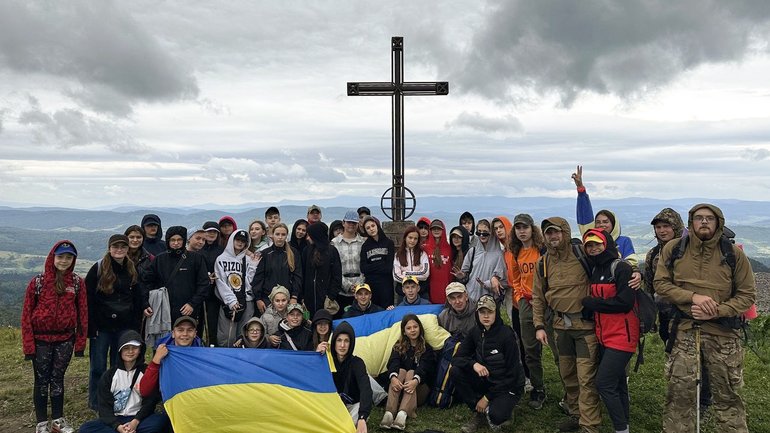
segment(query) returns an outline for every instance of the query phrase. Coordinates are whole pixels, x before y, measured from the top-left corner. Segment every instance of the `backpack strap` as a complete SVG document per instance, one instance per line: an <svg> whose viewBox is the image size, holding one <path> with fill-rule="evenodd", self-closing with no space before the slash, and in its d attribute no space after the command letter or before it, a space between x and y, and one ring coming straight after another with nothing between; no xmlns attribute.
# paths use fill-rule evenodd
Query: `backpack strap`
<svg viewBox="0 0 770 433"><path fill-rule="evenodd" d="M576 238L571 238L570 242L573 253L580 263L588 277L592 274L592 268L589 263L586 253L583 249L583 245L581 240Z"/></svg>
<svg viewBox="0 0 770 433"><path fill-rule="evenodd" d="M537 263L537 272L539 276L542 281L542 290L544 296L548 289L547 270L547 264L546 264L548 252L544 252L541 256Z"/></svg>

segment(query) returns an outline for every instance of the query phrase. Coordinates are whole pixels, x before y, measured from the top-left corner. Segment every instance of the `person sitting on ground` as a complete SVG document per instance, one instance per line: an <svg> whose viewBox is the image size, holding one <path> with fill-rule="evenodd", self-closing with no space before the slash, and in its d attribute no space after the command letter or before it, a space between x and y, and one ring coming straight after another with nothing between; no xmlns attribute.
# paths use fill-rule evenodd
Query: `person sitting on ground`
<svg viewBox="0 0 770 433"><path fill-rule="evenodd" d="M288 311L287 307L289 303L289 291L285 287L278 285L273 288L269 296L270 304L261 317L266 328L265 332L270 343L271 347L277 347L280 342L279 327L280 323L285 319Z"/></svg>
<svg viewBox="0 0 770 433"><path fill-rule="evenodd" d="M355 302L347 308L342 318L348 318L357 317L366 314L370 314L384 311L384 309L372 302L372 291L368 284L364 283L362 284L358 284L354 289Z"/></svg>
<svg viewBox="0 0 770 433"><path fill-rule="evenodd" d="M410 275L406 275L402 281L402 288L404 295L402 302L398 306L428 305L430 305L429 301L421 296L420 295L420 286L417 277Z"/></svg>
<svg viewBox="0 0 770 433"><path fill-rule="evenodd" d="M139 383L139 391L142 398L149 398L159 391L159 370L164 358L168 355L168 350L167 346L190 347L201 347L202 343L196 332L198 324L197 320L189 316L181 316L174 323L171 334L159 340L151 362L147 367Z"/></svg>
<svg viewBox="0 0 770 433"><path fill-rule="evenodd" d="M289 304L287 308L287 315L285 320L279 325L280 331L280 338L279 349L299 351L307 351L316 350L312 343L312 332L309 328L305 326L304 313L304 309L301 304Z"/></svg>
<svg viewBox="0 0 770 433"><path fill-rule="evenodd" d="M405 430L407 417L416 418L415 408L425 402L430 390L428 382L434 373L435 363L435 356L433 350L426 342L422 323L415 314L406 314L401 321L401 335L398 341L394 344L387 366L389 381L388 397L383 418L380 427L401 430Z"/></svg>
<svg viewBox="0 0 770 433"><path fill-rule="evenodd" d="M438 316L438 324L445 329L453 336L466 337L476 326L474 306L470 303L465 286L461 283L457 282L451 282L445 289L447 300L447 304Z"/></svg>
<svg viewBox="0 0 770 433"><path fill-rule="evenodd" d="M318 353L325 353L328 348L328 346L332 331L332 316L326 309L321 309L316 312L312 319L312 348L313 346Z"/></svg>
<svg viewBox="0 0 770 433"><path fill-rule="evenodd" d="M356 433L367 433L367 420L373 405L373 396L370 379L364 361L353 354L355 347L355 332L350 324L344 321L338 325L333 334L331 352L335 370L332 374L336 390L349 412L356 428Z"/></svg>
<svg viewBox="0 0 770 433"><path fill-rule="evenodd" d="M492 431L499 431L503 425L509 423L513 416L513 409L518 403L524 392L525 377L519 354L519 349L514 331L503 323L497 311L495 300L489 294L481 297L477 303L476 314L477 325L463 341L453 358L450 373L455 382L456 390L455 395L459 395L474 414L473 418L460 429L464 433L475 433L486 421Z"/></svg>
<svg viewBox="0 0 770 433"><path fill-rule="evenodd" d="M241 337L234 343L234 347L245 348L255 348L262 349L271 347L267 337L264 324L260 318L256 317L252 317L243 327Z"/></svg>
<svg viewBox="0 0 770 433"><path fill-rule="evenodd" d="M139 333L132 329L121 334L118 344L119 359L116 364L105 372L100 379L97 389L98 393L98 411L99 419L86 422L79 429L79 433L111 433L116 431L120 433L161 433L166 431L169 422L168 417L164 414L155 413L155 409L160 399L160 394L156 392L146 398L142 398L134 385L142 378L147 367L144 360L145 346Z"/></svg>

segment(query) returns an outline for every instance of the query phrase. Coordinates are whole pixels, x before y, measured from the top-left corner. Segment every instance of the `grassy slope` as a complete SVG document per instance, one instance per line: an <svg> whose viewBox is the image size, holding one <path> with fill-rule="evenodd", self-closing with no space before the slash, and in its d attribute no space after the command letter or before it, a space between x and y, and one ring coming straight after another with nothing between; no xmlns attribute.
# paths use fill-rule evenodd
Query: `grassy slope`
<svg viewBox="0 0 770 433"><path fill-rule="evenodd" d="M3 367L0 373L0 432L7 433L20 431L29 432L33 430L34 420L31 401L32 373L31 363L23 360L19 330L10 328L0 329L0 357ZM651 336L647 342L645 362L639 373L632 374L630 384L632 403L632 428L638 432L659 432L665 387L662 346L659 339ZM745 387L742 394L748 405L750 432L770 432L770 393L766 391L770 370L752 354L748 353L746 357ZM75 358L67 372L65 383L65 413L76 426L95 415L87 409L87 358ZM516 423L507 432L554 432L562 416L556 404L557 399L551 394L543 411L532 411L523 402L515 410ZM408 430L414 432L432 429L447 431L459 431L459 426L467 420L469 413L466 407L456 406L449 410L438 410L430 408L418 408L418 419L409 422ZM555 393L560 387L556 370L552 362L545 362L547 387ZM370 431L381 431L377 425L382 415L382 409L377 407L370 418ZM602 432L612 432L611 426L605 414ZM709 422L703 432L715 432L713 422ZM550 359L547 351L543 359Z"/></svg>

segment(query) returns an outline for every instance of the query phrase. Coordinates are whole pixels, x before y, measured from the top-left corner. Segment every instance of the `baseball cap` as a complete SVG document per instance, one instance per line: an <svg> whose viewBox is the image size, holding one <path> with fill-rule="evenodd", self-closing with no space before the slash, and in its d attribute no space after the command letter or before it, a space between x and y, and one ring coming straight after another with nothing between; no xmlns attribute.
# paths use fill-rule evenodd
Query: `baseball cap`
<svg viewBox="0 0 770 433"><path fill-rule="evenodd" d="M496 304L494 300L491 296L487 295L484 295L478 300L476 309L477 311L483 308L489 309L491 311L496 311Z"/></svg>
<svg viewBox="0 0 770 433"><path fill-rule="evenodd" d="M354 294L361 290L366 290L370 292L371 294L371 289L369 285L365 283L359 283L361 284L357 284L354 288Z"/></svg>
<svg viewBox="0 0 770 433"><path fill-rule="evenodd" d="M456 235L460 237L461 239L463 236L463 231L458 228L456 228L450 232L450 237Z"/></svg>
<svg viewBox="0 0 770 433"><path fill-rule="evenodd" d="M600 231L592 229L586 232L583 237L583 243L584 245L590 242L593 242L601 244L606 244L606 238L604 238Z"/></svg>
<svg viewBox="0 0 770 433"><path fill-rule="evenodd" d="M77 251L74 246L74 245L68 242L64 242L60 244L59 244L55 250L53 255L61 255L67 253L71 254L76 257L77 257Z"/></svg>
<svg viewBox="0 0 770 433"><path fill-rule="evenodd" d="M120 243L125 243L126 245L130 244L127 236L120 234L115 234L111 236L110 237L108 243L108 247Z"/></svg>
<svg viewBox="0 0 770 433"><path fill-rule="evenodd" d="M142 346L142 343L140 341L136 340L131 340L123 344L119 347L119 352L122 351L123 348L127 346L131 346L140 347Z"/></svg>
<svg viewBox="0 0 770 433"><path fill-rule="evenodd" d="M347 210L343 218L343 222L354 222L358 223L359 220L358 215L354 210Z"/></svg>
<svg viewBox="0 0 770 433"><path fill-rule="evenodd" d="M310 206L309 206L307 210L307 213L311 213L315 211L321 212L321 208L318 206L314 204Z"/></svg>
<svg viewBox="0 0 770 433"><path fill-rule="evenodd" d="M367 215L371 215L371 212L369 208L365 206L364 206L357 208L357 214L365 213Z"/></svg>
<svg viewBox="0 0 770 433"><path fill-rule="evenodd" d="M185 322L189 322L190 323L195 327L197 328L198 322L193 318L189 316L182 316L178 318L175 321L173 326L174 328Z"/></svg>
<svg viewBox="0 0 770 433"><path fill-rule="evenodd" d="M435 227L443 229L444 227L443 223L438 219L434 219L430 224L430 228L434 228Z"/></svg>
<svg viewBox="0 0 770 433"><path fill-rule="evenodd" d="M553 229L561 232L562 230L563 229L559 226L554 224L547 224L544 230L543 229L543 233L545 233L550 230Z"/></svg>
<svg viewBox="0 0 770 433"><path fill-rule="evenodd" d="M448 284L445 290L445 293L447 296L454 293L467 293L467 291L465 285L461 283L457 282L453 282L449 284Z"/></svg>
<svg viewBox="0 0 770 433"><path fill-rule="evenodd" d="M246 242L248 242L249 238L248 233L244 230L238 230L235 235L234 240L240 240Z"/></svg>
<svg viewBox="0 0 770 433"><path fill-rule="evenodd" d="M409 281L419 285L419 281L415 276L411 275L406 275L402 280L402 285L407 283Z"/></svg>
<svg viewBox="0 0 770 433"><path fill-rule="evenodd" d="M152 225L152 224L160 226L160 222L159 218L153 215L149 215L145 217L143 222L143 226Z"/></svg>
<svg viewBox="0 0 770 433"><path fill-rule="evenodd" d="M297 303L292 303L287 306L287 314L293 311L294 310L299 310L301 314L302 312L304 315L304 309L301 304Z"/></svg>
<svg viewBox="0 0 770 433"><path fill-rule="evenodd" d="M520 214L519 214L514 217L513 225L520 224L524 224L530 226L534 226L534 221L532 217L528 214L524 213Z"/></svg>
<svg viewBox="0 0 770 433"><path fill-rule="evenodd" d="M214 231L219 232L219 225L217 222L213 221L208 221L203 224L203 230L207 232L210 231Z"/></svg>

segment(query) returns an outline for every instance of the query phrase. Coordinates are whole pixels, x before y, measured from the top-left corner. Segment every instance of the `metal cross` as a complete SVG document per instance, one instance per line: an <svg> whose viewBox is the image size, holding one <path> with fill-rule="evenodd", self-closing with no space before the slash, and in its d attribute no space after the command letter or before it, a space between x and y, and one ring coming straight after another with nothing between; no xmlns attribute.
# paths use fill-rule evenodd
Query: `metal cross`
<svg viewBox="0 0 770 433"><path fill-rule="evenodd" d="M404 185L404 150L403 146L404 136L404 119L403 108L404 96L439 95L447 95L449 91L449 82L403 82L403 37L392 37L392 75L391 82L347 82L347 96L392 96L392 187L383 194L382 203L390 190L391 207L386 207L381 204L383 212L394 221L403 221L413 213L415 199L413 193ZM412 205L409 213L407 216L406 195L408 191ZM387 213L386 209L392 210L392 216Z"/></svg>

